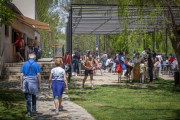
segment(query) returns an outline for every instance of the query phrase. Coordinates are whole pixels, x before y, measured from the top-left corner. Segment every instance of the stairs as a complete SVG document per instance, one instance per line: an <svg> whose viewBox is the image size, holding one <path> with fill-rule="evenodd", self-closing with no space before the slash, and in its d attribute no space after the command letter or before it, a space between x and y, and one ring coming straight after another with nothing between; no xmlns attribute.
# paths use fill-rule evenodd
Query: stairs
<svg viewBox="0 0 180 120"><path fill-rule="evenodd" d="M20 80L20 71L22 66L24 62L20 62L22 63L5 63L3 69L2 68L2 73L0 77L0 80ZM50 73L52 68L56 67L55 66L54 62L38 62L39 65L41 70L41 80L48 80L49 78Z"/></svg>

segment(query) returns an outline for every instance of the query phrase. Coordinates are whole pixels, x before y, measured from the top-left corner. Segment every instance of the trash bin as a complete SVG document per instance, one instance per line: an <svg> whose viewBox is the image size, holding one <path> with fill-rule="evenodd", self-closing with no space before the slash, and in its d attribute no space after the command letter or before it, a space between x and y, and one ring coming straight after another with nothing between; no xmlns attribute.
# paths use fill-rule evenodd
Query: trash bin
<svg viewBox="0 0 180 120"><path fill-rule="evenodd" d="M178 85L179 85L180 81L179 83L180 79L180 76L178 71L176 71L175 73L174 71L174 76L175 86Z"/></svg>

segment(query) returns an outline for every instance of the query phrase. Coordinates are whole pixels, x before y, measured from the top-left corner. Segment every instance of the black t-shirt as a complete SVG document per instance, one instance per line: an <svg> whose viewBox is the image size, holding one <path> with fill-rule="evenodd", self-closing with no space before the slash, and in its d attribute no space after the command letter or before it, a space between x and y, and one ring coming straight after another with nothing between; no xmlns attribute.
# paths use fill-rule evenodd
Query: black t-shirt
<svg viewBox="0 0 180 120"><path fill-rule="evenodd" d="M73 53L75 54L74 58L79 60L80 58L80 54L77 52Z"/></svg>
<svg viewBox="0 0 180 120"><path fill-rule="evenodd" d="M153 54L151 52L148 57L148 67L153 67L153 62L152 64L151 58L153 58Z"/></svg>

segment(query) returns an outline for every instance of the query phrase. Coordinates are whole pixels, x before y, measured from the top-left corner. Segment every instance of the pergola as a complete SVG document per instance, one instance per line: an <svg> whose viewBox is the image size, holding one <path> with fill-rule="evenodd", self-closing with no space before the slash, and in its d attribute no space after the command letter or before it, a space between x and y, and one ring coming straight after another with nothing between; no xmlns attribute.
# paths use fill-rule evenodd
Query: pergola
<svg viewBox="0 0 180 120"><path fill-rule="evenodd" d="M159 7L163 10L162 11L163 14L156 13L158 14L153 19L150 14L155 9L158 7L154 7L144 6L142 10L144 15L143 16L139 16L138 11L138 7L136 6L129 6L128 11L126 16L119 16L118 13L118 6L116 5L109 5L89 4L72 4L70 9L69 11L69 15L67 25L67 39L66 37L67 44L66 48L68 49L72 55L72 35L75 34L85 34L100 35L119 34L125 31L125 25L128 25L126 31L127 29L130 33L132 29L141 33L155 33L155 31L166 28L168 28L168 25L163 25L163 21L164 21L166 17L168 20L171 20L171 15L170 17L169 11L167 7ZM177 7L173 6L172 9L173 14L175 17L175 21L180 24L180 14L179 16L180 9ZM153 48L155 51L155 34L153 34L154 41ZM166 55L167 53L167 31L166 33ZM164 18L163 16L164 13Z"/></svg>

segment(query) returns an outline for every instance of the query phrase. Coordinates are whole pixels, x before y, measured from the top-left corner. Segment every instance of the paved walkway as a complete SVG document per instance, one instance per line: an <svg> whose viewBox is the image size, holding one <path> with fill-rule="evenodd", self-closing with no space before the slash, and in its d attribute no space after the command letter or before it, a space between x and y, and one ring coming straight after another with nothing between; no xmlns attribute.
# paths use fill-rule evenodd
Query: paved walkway
<svg viewBox="0 0 180 120"><path fill-rule="evenodd" d="M103 76L101 75L99 71L98 71L96 75L94 77L93 75L94 85L105 85L103 84L108 85L125 85L124 81L125 82L128 81L128 78L124 76L122 76L122 82L124 83L118 83L118 74L116 73L108 73L107 71L103 71ZM74 79L74 82L71 83L75 84L82 84L82 80L84 79L84 76L73 76L72 79ZM168 75L161 75L159 76L165 80L174 80L174 78L171 74L170 76ZM90 85L90 78L89 75L85 83L86 85ZM154 82L156 81L155 79Z"/></svg>
<svg viewBox="0 0 180 120"><path fill-rule="evenodd" d="M77 120L75 119L82 120L95 120L85 109L78 105L70 101L68 95L64 94L63 96L63 100L62 104L64 108L64 110L59 112L59 114L55 114L54 112L55 108L53 100L53 94L51 89L48 89L48 81L42 81L42 90L38 93L37 98L37 109L38 113L36 117L35 115L33 118L35 120ZM0 89L4 88L5 89L13 89L20 90L20 82L18 81L0 81Z"/></svg>

